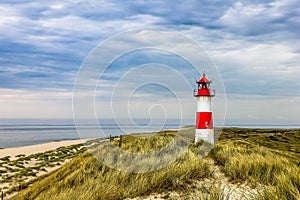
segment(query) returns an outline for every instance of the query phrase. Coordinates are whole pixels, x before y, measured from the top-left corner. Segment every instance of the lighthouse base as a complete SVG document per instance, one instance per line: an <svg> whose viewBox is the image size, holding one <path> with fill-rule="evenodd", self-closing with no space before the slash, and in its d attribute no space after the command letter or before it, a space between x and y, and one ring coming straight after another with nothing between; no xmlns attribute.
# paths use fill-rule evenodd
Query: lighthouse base
<svg viewBox="0 0 300 200"><path fill-rule="evenodd" d="M211 144L215 144L214 131L213 129L196 129L195 134L195 143L199 141L199 140L203 140Z"/></svg>

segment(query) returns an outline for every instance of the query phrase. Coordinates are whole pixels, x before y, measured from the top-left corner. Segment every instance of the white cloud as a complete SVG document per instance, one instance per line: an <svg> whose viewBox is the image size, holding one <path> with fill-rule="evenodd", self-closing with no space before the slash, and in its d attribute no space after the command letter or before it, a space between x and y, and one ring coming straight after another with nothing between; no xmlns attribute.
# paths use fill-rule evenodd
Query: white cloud
<svg viewBox="0 0 300 200"><path fill-rule="evenodd" d="M254 96L235 94L237 95L230 95L228 101L227 114L226 118L227 123L236 124L276 124L280 125L291 124L298 124L299 122L298 118L300 107L300 97L293 97L280 95L276 96L260 96L258 95Z"/></svg>
<svg viewBox="0 0 300 200"><path fill-rule="evenodd" d="M0 112L1 118L58 118L72 118L72 107L70 103L72 97L72 93L70 92L55 90L57 91L29 91L31 90L0 89L0 99L1 107Z"/></svg>

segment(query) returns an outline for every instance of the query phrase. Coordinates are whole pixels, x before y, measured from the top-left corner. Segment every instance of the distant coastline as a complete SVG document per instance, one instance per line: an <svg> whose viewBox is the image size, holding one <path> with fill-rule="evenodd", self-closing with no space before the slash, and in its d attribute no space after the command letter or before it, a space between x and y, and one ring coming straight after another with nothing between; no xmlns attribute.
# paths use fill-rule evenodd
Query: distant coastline
<svg viewBox="0 0 300 200"><path fill-rule="evenodd" d="M288 128L288 129L292 128L290 129L297 128L295 129L300 128L300 125L294 125L296 124L290 125L274 125L266 124L268 125L254 124L249 125L241 124L226 124L222 127L229 128L233 127L240 128ZM218 127L217 125L216 127Z"/></svg>
<svg viewBox="0 0 300 200"><path fill-rule="evenodd" d="M127 124L121 126L122 130L121 128L114 124L104 124L101 128L105 134L94 134L99 132L99 127L92 125L81 126L80 129L84 130L84 134L78 135L76 126L69 123L63 124L31 124L0 124L0 149L18 147L28 146L48 143L51 142L68 141L93 138L106 138L110 136L108 135L117 136L123 134L123 135L141 132L150 132L162 130L167 129L176 129L181 128L179 124L172 124L174 123L167 124L163 127L160 127L159 125L146 128L142 126L141 127L131 126ZM247 124L225 124L224 126L220 126L216 125L215 127L234 128L234 127L239 128L273 128L294 129L300 128L300 125L274 125L266 124L268 125L254 124L251 125ZM190 124L185 124L181 126L181 127L188 126L195 126ZM122 131L126 130L126 134Z"/></svg>

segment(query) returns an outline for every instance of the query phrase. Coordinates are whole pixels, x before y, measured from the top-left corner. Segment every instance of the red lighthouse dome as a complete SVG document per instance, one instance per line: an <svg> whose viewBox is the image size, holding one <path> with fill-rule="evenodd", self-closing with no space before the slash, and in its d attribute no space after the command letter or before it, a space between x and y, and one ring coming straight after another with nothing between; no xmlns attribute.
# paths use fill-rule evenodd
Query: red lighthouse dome
<svg viewBox="0 0 300 200"><path fill-rule="evenodd" d="M215 91L210 89L210 84L213 82L209 80L205 77L205 73L204 73L202 78L198 81L197 82L198 86L197 90L194 90L194 95L195 97L202 96L208 96L212 97L215 96Z"/></svg>
<svg viewBox="0 0 300 200"><path fill-rule="evenodd" d="M202 78L198 81L197 82L198 84L203 83L211 83L211 81L206 78L205 73L204 73Z"/></svg>

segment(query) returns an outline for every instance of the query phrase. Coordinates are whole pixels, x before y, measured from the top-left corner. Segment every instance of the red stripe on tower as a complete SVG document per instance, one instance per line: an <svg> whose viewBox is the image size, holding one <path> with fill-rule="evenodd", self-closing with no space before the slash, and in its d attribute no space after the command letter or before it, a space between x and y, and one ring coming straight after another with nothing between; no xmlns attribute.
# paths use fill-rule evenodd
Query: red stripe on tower
<svg viewBox="0 0 300 200"><path fill-rule="evenodd" d="M197 90L194 90L194 96L197 97L197 108L196 125L195 138L195 142L198 142L199 140L203 140L213 144L215 143L213 125L212 109L211 100L213 96L214 98L215 92L215 91L211 89L210 88L211 81L206 78L204 73L203 76L199 81L197 81L198 86Z"/></svg>
<svg viewBox="0 0 300 200"><path fill-rule="evenodd" d="M196 123L196 129L213 129L212 112L197 112Z"/></svg>

